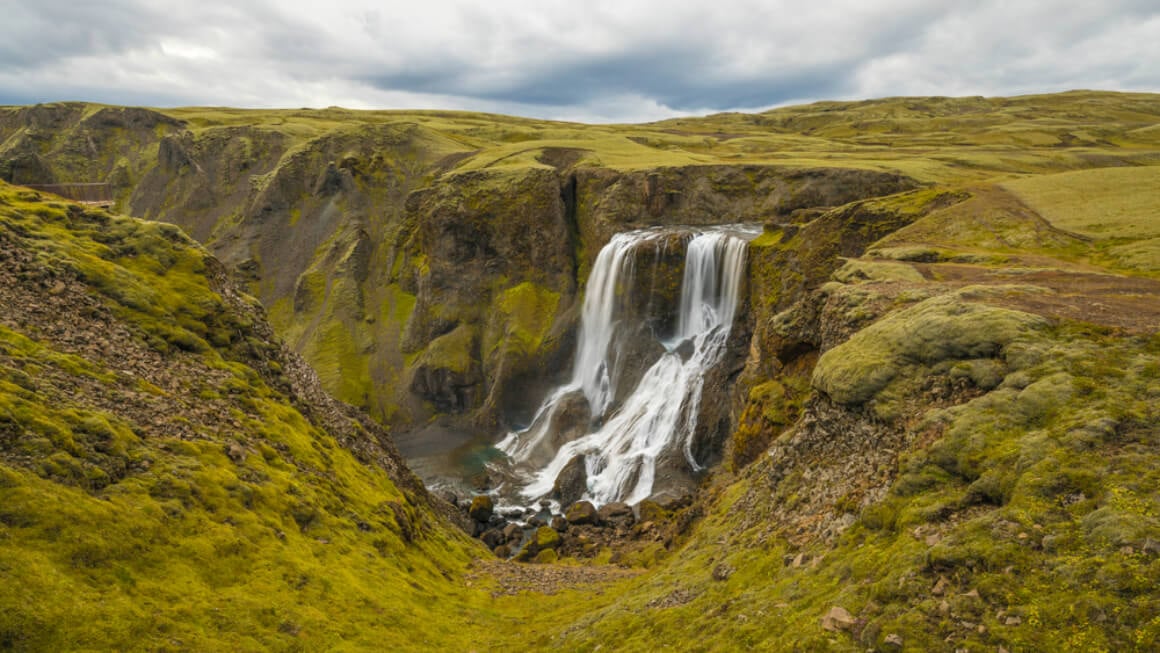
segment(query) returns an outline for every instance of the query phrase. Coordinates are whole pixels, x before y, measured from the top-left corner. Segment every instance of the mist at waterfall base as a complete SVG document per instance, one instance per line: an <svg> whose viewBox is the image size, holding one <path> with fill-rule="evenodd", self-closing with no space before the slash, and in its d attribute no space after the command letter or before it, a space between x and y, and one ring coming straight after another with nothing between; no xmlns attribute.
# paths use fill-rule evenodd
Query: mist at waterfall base
<svg viewBox="0 0 1160 653"><path fill-rule="evenodd" d="M733 226L700 229L656 228L618 234L600 251L588 280L571 380L550 393L527 428L511 432L495 447L507 455L512 486L499 494L526 501L561 498L554 494L557 479L566 466L582 464L586 488L581 497L598 505L615 501L636 503L652 495L658 478L658 463L666 458L692 476L702 469L693 452L693 442L706 372L721 361L741 297L747 241L759 233L758 228ZM685 250L679 302L671 334L640 328L649 317L639 304L649 302L647 288L641 297L638 267L652 256L660 262L674 245ZM656 339L659 354L621 401L630 372L627 353L631 339L643 336ZM574 428L561 432L561 411L575 411L576 403L586 404L589 422L581 434Z"/></svg>

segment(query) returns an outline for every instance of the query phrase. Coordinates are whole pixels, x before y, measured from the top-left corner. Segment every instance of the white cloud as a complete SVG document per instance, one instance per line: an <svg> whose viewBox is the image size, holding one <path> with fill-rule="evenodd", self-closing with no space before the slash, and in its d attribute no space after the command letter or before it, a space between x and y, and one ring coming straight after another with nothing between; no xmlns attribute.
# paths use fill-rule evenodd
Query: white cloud
<svg viewBox="0 0 1160 653"><path fill-rule="evenodd" d="M82 99L131 104L224 104L240 106L328 106L467 109L590 121L632 121L742 108L759 109L793 100L854 98L904 94L987 95L1059 90L1078 87L1160 91L1160 9L1150 2L1075 3L989 0L973 3L914 0L815 2L720 0L714 3L596 0L582 4L557 0L493 0L487 3L447 0L420 2L340 0L328 5L296 0L186 1L108 0L98 3L46 0L35 3L0 0L0 103Z"/></svg>

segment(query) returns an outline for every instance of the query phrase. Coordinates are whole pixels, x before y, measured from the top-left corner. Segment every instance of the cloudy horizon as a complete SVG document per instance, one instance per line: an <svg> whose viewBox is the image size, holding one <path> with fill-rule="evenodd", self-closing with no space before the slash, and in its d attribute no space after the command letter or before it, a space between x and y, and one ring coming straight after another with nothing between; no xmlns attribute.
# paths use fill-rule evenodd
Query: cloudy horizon
<svg viewBox="0 0 1160 653"><path fill-rule="evenodd" d="M297 1L238 0L230 4L168 0L106 0L82 5L71 0L1 1L7 19L0 27L0 105L72 100L165 107L202 105L262 108L342 106L359 109L457 109L586 122L637 122L726 111L757 111L793 103L909 95L1018 95L1084 88L1123 91L1160 91L1160 6L1146 0L1093 3L983 1L969 4L943 1L815 2L720 0L714 4L594 0L582 5L551 0L495 0L485 6L459 0L408 3L347 0L328 6Z"/></svg>

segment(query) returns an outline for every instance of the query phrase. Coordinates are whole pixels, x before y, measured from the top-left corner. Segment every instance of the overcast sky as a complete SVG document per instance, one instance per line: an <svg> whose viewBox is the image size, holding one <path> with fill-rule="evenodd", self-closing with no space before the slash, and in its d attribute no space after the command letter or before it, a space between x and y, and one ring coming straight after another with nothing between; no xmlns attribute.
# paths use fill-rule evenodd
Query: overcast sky
<svg viewBox="0 0 1160 653"><path fill-rule="evenodd" d="M1160 1L979 0L975 1L905 0L856 1L718 0L711 2L665 2L650 0L423 0L412 2L361 0L0 0L0 105L73 100L152 106L219 105L254 107L312 107L465 109L590 122L640 121L729 110L754 110L817 99L859 99L897 95L1011 95L1083 88L1160 91Z"/></svg>

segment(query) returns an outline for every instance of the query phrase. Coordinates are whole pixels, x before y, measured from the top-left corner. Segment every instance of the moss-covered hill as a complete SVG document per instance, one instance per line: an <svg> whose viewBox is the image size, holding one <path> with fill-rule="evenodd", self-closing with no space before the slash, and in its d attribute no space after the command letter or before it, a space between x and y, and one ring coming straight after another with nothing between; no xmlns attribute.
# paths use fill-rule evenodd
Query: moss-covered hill
<svg viewBox="0 0 1160 653"><path fill-rule="evenodd" d="M143 222L52 200L0 183L0 435L0 650L310 650L402 646L431 639L455 647L466 641L440 627L441 605L462 602L446 577L460 574L472 547L443 519L378 425L322 393L316 378L300 359L277 346L255 300L238 292L218 262L172 225Z"/></svg>
<svg viewBox="0 0 1160 653"><path fill-rule="evenodd" d="M451 412L484 428L560 364L587 264L609 233L641 223L761 220L767 227L750 248L746 361L735 380L724 458L692 505L675 516L656 511L620 560L649 570L611 584L545 594L560 579L608 578L581 565L464 567L482 549L447 533L400 470L372 424L320 417L307 371L268 347L255 306L226 289L224 270L166 226L106 216L4 190L4 249L15 311L3 314L6 424L0 530L5 580L3 643L29 648L258 648L624 650L1155 650L1160 629L1160 190L1160 106L1155 95L1084 93L1005 99L898 98L628 126L593 127L464 114L353 112L144 111L75 105L11 109L0 120L7 166L65 180L110 179L131 211L177 222L210 244L271 308L275 326L318 366L325 386L401 424Z"/></svg>

